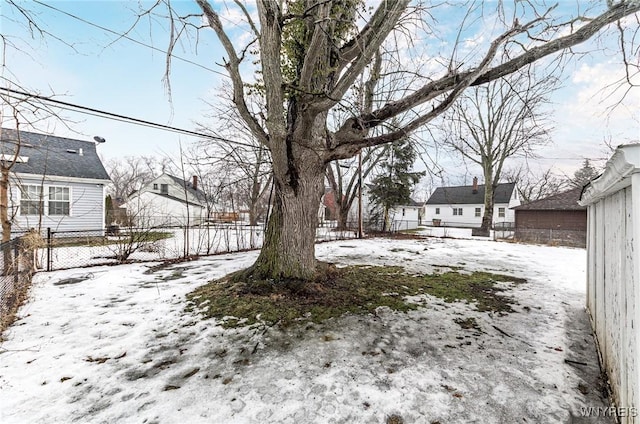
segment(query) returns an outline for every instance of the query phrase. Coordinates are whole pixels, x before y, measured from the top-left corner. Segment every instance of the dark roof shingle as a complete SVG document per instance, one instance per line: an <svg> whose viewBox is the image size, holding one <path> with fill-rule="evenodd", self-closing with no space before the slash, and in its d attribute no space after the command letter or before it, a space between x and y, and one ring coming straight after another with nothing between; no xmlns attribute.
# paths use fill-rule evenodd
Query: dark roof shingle
<svg viewBox="0 0 640 424"><path fill-rule="evenodd" d="M23 131L18 132L12 129L2 128L0 132L0 153L4 155L11 155L15 153L18 140L20 144L19 156L29 158L25 163L17 163L12 167L12 172L39 175L56 176L105 180L109 180L110 178L97 154L95 142L85 141Z"/></svg>
<svg viewBox="0 0 640 424"><path fill-rule="evenodd" d="M440 187L436 189L425 204L483 204L485 189L484 184L478 184L478 188L475 193L472 186ZM494 203L509 203L516 183L499 183L494 190Z"/></svg>
<svg viewBox="0 0 640 424"><path fill-rule="evenodd" d="M585 210L587 206L581 206L578 204L582 191L582 187L578 187L570 190L553 195L525 204L512 208L515 210Z"/></svg>

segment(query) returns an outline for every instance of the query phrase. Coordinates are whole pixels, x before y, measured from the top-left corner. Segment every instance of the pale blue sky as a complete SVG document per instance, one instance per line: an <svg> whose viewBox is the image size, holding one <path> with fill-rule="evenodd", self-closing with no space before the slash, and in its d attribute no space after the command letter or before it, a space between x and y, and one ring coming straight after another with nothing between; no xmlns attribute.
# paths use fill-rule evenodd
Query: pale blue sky
<svg viewBox="0 0 640 424"><path fill-rule="evenodd" d="M34 2L25 2L25 6L36 13L37 21L47 31L71 44L72 48L47 36L31 36L23 25L16 25L10 18L21 19L4 3L2 12L5 18L0 22L2 33L9 36L18 49L8 48L6 52L7 67L3 77L19 82L23 88L46 95L57 94L60 100L192 130L195 121L202 120L208 109L201 99L215 100L215 93L221 82L221 75L178 60L173 60L171 77L172 95L170 104L163 80L165 60L164 54L122 39L117 41L114 35L73 19ZM640 103L637 91L630 94L625 104L606 116L606 106L611 105L616 98L602 99L599 93L621 69L617 58L599 54L592 54L572 63L566 68L564 87L554 95L554 145L540 150L538 164L545 168L554 166L562 172L571 173L580 165L583 157L600 158L608 156L602 140L611 138L614 145L640 140L639 111ZM177 154L179 141L186 144L195 140L191 137L64 111L62 116L69 120L70 130L60 123L50 122L38 129L52 131L57 135L90 139L97 134L108 141L98 149L107 159L131 155ZM133 25L138 2L104 1L49 1L50 5L120 33ZM219 64L223 55L211 31L202 31L196 54L191 40L179 45L173 53L213 69L223 71ZM162 49L167 47L166 22L154 21L151 25L148 20L140 23L129 35L133 38ZM172 2L179 10L198 12L193 1ZM451 172L451 180L475 174L475 169ZM560 6L569 8L582 3L565 1ZM222 23L231 27L232 14ZM593 49L594 43L579 49L586 50ZM452 36L456 33L448 26Z"/></svg>

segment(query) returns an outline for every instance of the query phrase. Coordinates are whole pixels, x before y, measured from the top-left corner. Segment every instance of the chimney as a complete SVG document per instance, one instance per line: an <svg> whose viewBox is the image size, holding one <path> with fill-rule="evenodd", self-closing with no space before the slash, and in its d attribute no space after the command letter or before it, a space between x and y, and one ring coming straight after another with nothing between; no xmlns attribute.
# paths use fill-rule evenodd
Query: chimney
<svg viewBox="0 0 640 424"><path fill-rule="evenodd" d="M194 190L197 190L198 177L195 174L192 178L192 186Z"/></svg>
<svg viewBox="0 0 640 424"><path fill-rule="evenodd" d="M473 183L472 192L473 194L477 194L478 192L478 181L477 177L474 177L473 179Z"/></svg>

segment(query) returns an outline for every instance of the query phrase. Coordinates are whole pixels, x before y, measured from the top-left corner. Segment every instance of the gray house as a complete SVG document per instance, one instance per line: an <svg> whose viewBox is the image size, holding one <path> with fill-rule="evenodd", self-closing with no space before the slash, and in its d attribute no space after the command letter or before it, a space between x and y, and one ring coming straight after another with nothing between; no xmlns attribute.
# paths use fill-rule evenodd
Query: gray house
<svg viewBox="0 0 640 424"><path fill-rule="evenodd" d="M105 223L105 186L111 181L96 151L96 143L92 141L85 141L29 132L2 128L0 132L0 159L5 165L16 159L10 173L9 202L9 216L12 220L12 232L18 233L34 228L41 231L47 228L57 231L69 231L82 230L103 231Z"/></svg>

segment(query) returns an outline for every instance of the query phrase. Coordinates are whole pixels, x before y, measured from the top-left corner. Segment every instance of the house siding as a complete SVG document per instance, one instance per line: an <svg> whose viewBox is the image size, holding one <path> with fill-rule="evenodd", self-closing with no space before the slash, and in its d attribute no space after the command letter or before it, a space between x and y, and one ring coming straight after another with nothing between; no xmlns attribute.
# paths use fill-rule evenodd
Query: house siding
<svg viewBox="0 0 640 424"><path fill-rule="evenodd" d="M125 204L129 215L132 219L134 225L144 227L180 226L188 224L195 225L202 223L206 215L205 208L195 205L189 205L189 207L184 203L151 192L148 192L138 195Z"/></svg>
<svg viewBox="0 0 640 424"><path fill-rule="evenodd" d="M479 228L482 223L482 219L485 209L483 204L427 204L425 210L425 224L432 224L434 219L440 219L442 226L453 226L475 228ZM511 223L515 221L515 216L514 211L510 209L510 203L494 204L494 224L506 222ZM462 215L453 215L453 208L460 208L464 211ZM499 217L499 208L505 208L505 217ZM475 208L480 208L480 216L476 218L475 213ZM440 214L436 214L436 208L440 208Z"/></svg>
<svg viewBox="0 0 640 424"><path fill-rule="evenodd" d="M12 232L18 233L34 228L44 231L49 228L54 231L104 231L104 184L95 182L82 182L76 181L72 182L43 178L20 176L19 181L13 177L11 185L11 209L14 214ZM41 217L34 215L23 215L19 207L20 203L20 185L42 185L45 202L44 212ZM49 216L46 199L48 187L68 187L70 191L70 215L58 216Z"/></svg>
<svg viewBox="0 0 640 424"><path fill-rule="evenodd" d="M391 210L390 211L390 217L392 221L392 228L399 231L406 230L415 229L422 224L421 219L421 206L414 206L407 205L403 206L399 206Z"/></svg>

